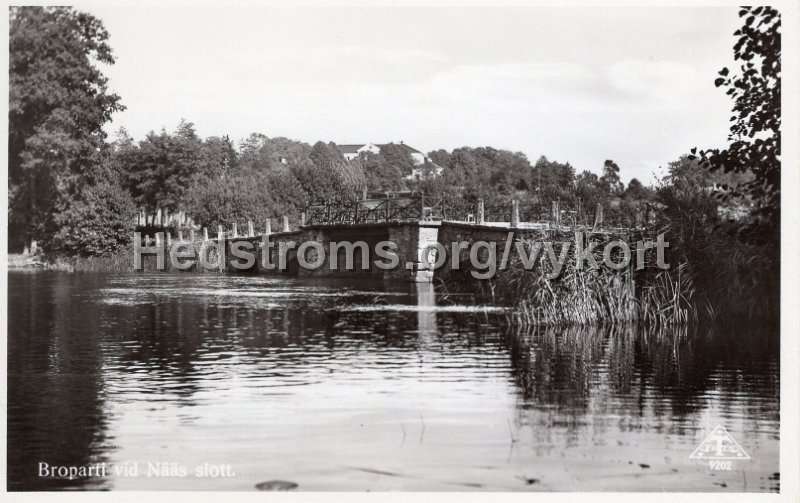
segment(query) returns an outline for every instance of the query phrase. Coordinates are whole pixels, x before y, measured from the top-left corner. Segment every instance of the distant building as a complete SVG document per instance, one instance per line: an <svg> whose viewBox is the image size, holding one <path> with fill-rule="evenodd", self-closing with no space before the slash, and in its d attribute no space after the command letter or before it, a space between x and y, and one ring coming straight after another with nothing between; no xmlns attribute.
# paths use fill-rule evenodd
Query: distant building
<svg viewBox="0 0 800 503"><path fill-rule="evenodd" d="M411 174L404 177L406 180L419 181L429 177L437 177L441 175L443 171L443 168L435 163L426 158L425 162L414 167Z"/></svg>
<svg viewBox="0 0 800 503"><path fill-rule="evenodd" d="M443 168L434 163L426 156L421 152L414 148L401 142L397 145L409 154L415 166L410 174L404 179L417 181L429 176L437 176L441 175ZM350 161L356 158L362 153L366 153L379 154L381 148L389 144L380 144L369 143L365 144L347 144L337 145L346 160Z"/></svg>
<svg viewBox="0 0 800 503"><path fill-rule="evenodd" d="M362 153L366 153L367 152L375 154L381 153L379 149L389 144L378 144L368 143L366 144L346 144L338 145L339 149L347 160L349 161L356 158ZM427 157L420 151L401 142L397 145L407 152L409 153L415 165L419 165L428 161Z"/></svg>

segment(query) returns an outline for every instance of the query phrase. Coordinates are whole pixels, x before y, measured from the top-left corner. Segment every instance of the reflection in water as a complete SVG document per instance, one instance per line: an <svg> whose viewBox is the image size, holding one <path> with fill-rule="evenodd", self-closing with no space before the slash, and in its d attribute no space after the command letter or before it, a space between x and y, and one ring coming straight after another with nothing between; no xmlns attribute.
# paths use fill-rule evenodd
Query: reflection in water
<svg viewBox="0 0 800 503"><path fill-rule="evenodd" d="M14 272L9 275L8 477L10 490L70 488L248 490L267 480L293 481L300 490L695 490L777 491L779 411L778 334L774 331L671 330L651 334L631 327L551 329L530 333L509 333L498 310L465 306L438 306L432 285L399 285L216 275L106 275ZM687 456L717 424L723 424L752 457L731 472L711 473ZM38 462L71 467L106 461L109 473L71 481L38 477ZM187 467L187 476L156 476L147 472L148 462ZM204 465L231 465L232 477L195 477L194 469ZM138 475L123 471L138 466Z"/></svg>

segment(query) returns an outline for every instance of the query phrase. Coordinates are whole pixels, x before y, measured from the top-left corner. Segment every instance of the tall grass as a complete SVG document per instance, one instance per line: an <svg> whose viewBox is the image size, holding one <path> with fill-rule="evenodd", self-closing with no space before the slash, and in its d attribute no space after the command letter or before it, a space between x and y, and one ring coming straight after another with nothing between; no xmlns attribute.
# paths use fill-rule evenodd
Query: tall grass
<svg viewBox="0 0 800 503"><path fill-rule="evenodd" d="M667 270L657 269L650 259L644 270L636 270L634 266L621 270L611 269L602 263L602 249L611 236L595 235L592 239L600 242L593 252L599 267L576 269L575 264L575 247L571 246L563 269L558 277L552 277L549 259L543 253L533 270L524 268L519 257L512 253L507 268L490 281L477 282L469 278L469 270L453 271L447 283L450 292L469 291L489 301L514 307L513 321L522 326L557 325L586 325L590 324L639 322L654 326L691 323L701 320L717 320L722 318L759 319L776 319L778 300L775 270L776 260L769 258L762 248L740 243L724 234L709 234L705 240L688 243L679 240L674 248L668 250L667 261L672 266ZM528 250L539 238L530 238L523 241ZM569 242L568 236L561 236L562 240ZM621 257L611 257L616 262Z"/></svg>
<svg viewBox="0 0 800 503"><path fill-rule="evenodd" d="M74 272L97 272L120 273L133 271L133 255L131 250L121 250L112 255L100 256L78 257L58 257L46 259L45 264L48 269L59 270Z"/></svg>
<svg viewBox="0 0 800 503"><path fill-rule="evenodd" d="M633 269L614 270L601 264L603 243L594 249L593 254L600 267L590 268L585 264L580 270L576 266L575 246L570 236L562 235L563 241L571 245L561 274L553 278L551 264L543 253L533 270L524 268L519 257L512 255L507 269L499 273L495 289L503 294L497 299L516 307L514 321L523 326L546 325L580 325L637 321L640 317L636 295ZM534 244L534 240L525 240L524 244L528 250ZM596 239L607 241L611 237L599 235Z"/></svg>
<svg viewBox="0 0 800 503"><path fill-rule="evenodd" d="M57 256L53 257L45 257L44 264L48 269L78 272L119 273L134 272L134 256L132 246L119 250L113 254L102 256L76 257ZM142 256L142 269L146 272L157 272L157 257L152 254ZM165 253L165 267L164 271L179 271L173 268L169 258L171 247L167 247ZM198 256L202 243L201 239L190 242L185 241L180 244L189 244L194 247L196 256ZM209 254L209 262L217 261L216 255L212 250ZM188 271L195 272L205 272L198 266L192 266ZM177 241L173 241L172 246L178 245ZM212 272L218 272L217 268Z"/></svg>

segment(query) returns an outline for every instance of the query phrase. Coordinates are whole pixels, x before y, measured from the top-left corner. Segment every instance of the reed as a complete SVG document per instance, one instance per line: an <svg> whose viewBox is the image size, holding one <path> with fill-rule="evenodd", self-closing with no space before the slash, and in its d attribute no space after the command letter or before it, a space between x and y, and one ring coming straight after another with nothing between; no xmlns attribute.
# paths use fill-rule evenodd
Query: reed
<svg viewBox="0 0 800 503"><path fill-rule="evenodd" d="M78 257L57 257L48 259L44 261L46 269L74 272L95 272L120 273L133 271L133 257L132 252L128 250L123 250L112 255L100 256Z"/></svg>
<svg viewBox="0 0 800 503"><path fill-rule="evenodd" d="M450 293L468 291L490 302L514 307L511 323L524 327L562 325L584 325L641 322L653 325L690 322L697 319L697 307L694 301L694 286L686 265L654 274L648 271L636 271L634 265L618 271L609 267L602 262L602 249L612 237L607 235L595 235L592 239L599 242L593 252L598 267L576 268L575 246L571 246L561 273L555 278L549 260L544 254L540 255L538 264L531 269L523 267L520 257L513 253L505 270L501 270L493 280L481 281L470 280L469 270L453 271L446 285ZM524 239L523 244L528 250L535 244L534 239ZM618 262L621 257L612 255L613 261ZM556 244L556 254L561 253Z"/></svg>
<svg viewBox="0 0 800 503"><path fill-rule="evenodd" d="M528 270L523 267L518 259L511 261L507 270L499 273L497 290L504 292L499 301L510 303L515 307L513 321L523 326L546 325L582 325L636 321L639 317L632 269L618 271L602 266L595 268L578 270L575 266L574 248L571 248L563 270L558 277L550 278L549 264L542 259L538 267ZM597 258L601 259L601 253L596 251Z"/></svg>
<svg viewBox="0 0 800 503"><path fill-rule="evenodd" d="M576 270L573 247L560 277L548 278L548 264L543 257L540 266L530 270L523 268L519 260L511 260L507 269L500 272L492 284L478 286L483 293L489 292L492 301L514 306L513 322L525 326L639 322L653 326L682 324L729 319L744 321L767 321L779 319L779 259L771 246L742 243L732 234L719 230L695 237L693 241L677 240L669 251L668 261L673 266L666 271L649 267L639 272L631 268L621 271L613 270L603 265L598 256L603 243L594 250L599 268Z"/></svg>

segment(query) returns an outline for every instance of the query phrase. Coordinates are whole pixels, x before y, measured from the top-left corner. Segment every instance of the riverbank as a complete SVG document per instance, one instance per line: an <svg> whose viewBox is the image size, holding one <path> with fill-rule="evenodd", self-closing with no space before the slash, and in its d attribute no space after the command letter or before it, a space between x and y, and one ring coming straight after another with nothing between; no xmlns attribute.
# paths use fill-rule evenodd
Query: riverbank
<svg viewBox="0 0 800 503"><path fill-rule="evenodd" d="M132 272L132 254L125 252L121 252L114 255L99 257L48 257L40 255L14 254L8 254L8 269L41 269L74 272Z"/></svg>
<svg viewBox="0 0 800 503"><path fill-rule="evenodd" d="M28 254L10 254L8 256L8 269L25 268L46 267L45 263L41 261L39 256L32 256Z"/></svg>

